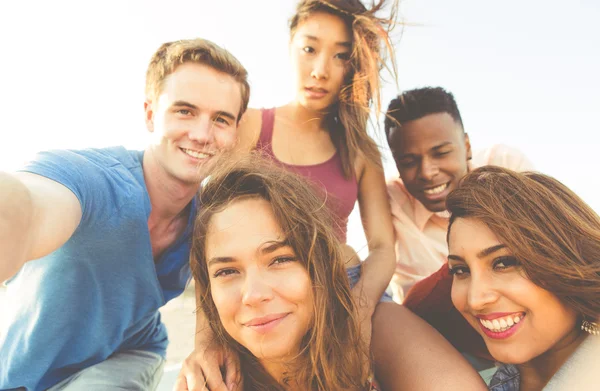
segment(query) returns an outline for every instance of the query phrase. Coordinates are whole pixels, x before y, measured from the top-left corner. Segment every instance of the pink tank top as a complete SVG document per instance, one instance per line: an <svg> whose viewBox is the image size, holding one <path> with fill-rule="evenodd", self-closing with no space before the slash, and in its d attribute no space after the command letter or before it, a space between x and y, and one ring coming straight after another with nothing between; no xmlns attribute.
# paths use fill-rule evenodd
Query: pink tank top
<svg viewBox="0 0 600 391"><path fill-rule="evenodd" d="M308 178L322 189L326 193L327 204L331 210L336 221L335 229L338 236L343 243L346 243L348 218L354 207L358 196L358 185L355 175L350 180L344 177L341 159L337 151L331 158L324 162L312 165L292 165L279 161L274 154L272 147L272 142L275 114L275 108L270 109L262 109L262 123L260 136L256 148L262 152L273 160L287 169Z"/></svg>

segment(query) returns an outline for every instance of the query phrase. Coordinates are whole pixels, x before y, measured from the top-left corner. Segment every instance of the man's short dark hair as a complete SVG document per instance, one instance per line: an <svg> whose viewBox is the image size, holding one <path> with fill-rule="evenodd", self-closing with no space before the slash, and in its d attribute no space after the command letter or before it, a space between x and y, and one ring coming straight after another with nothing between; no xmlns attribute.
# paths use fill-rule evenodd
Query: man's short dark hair
<svg viewBox="0 0 600 391"><path fill-rule="evenodd" d="M390 129L394 127L401 127L404 123L421 118L430 114L443 113L447 113L464 129L462 119L453 95L440 87L425 87L406 91L390 102L385 119L385 127L386 137L389 139Z"/></svg>

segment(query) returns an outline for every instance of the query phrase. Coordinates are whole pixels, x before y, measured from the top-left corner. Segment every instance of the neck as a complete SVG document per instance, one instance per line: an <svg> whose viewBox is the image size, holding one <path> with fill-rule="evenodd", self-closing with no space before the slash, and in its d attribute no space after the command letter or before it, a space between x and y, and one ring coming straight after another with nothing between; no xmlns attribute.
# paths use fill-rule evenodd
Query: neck
<svg viewBox="0 0 600 391"><path fill-rule="evenodd" d="M518 365L521 379L521 391L542 389L552 377L564 364L570 356L574 353L586 336L583 332L576 328L549 350L541 355L526 363Z"/></svg>
<svg viewBox="0 0 600 391"><path fill-rule="evenodd" d="M311 132L319 132L323 130L323 121L328 112L324 111L317 111L308 109L299 103L295 101L288 104L283 107L287 117L291 121L296 125L296 128Z"/></svg>
<svg viewBox="0 0 600 391"><path fill-rule="evenodd" d="M187 207L199 189L199 183L184 183L173 177L160 166L154 157L151 148L147 148L144 154L143 161L143 168L144 178L148 192L152 208L149 219L149 223L158 224L162 222L168 222L176 219L187 213Z"/></svg>

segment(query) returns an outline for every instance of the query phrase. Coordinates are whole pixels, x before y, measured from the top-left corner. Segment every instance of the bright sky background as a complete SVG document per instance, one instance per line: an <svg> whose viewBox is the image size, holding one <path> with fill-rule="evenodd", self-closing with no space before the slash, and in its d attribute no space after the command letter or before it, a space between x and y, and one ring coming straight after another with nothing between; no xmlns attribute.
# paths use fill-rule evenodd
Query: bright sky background
<svg viewBox="0 0 600 391"><path fill-rule="evenodd" d="M145 71L150 55L165 41L199 36L213 40L235 54L249 70L252 87L251 107L281 105L290 98L291 84L287 49L288 37L287 22L293 11L296 0L117 0L95 1L57 0L1 1L0 10L0 170L14 170L39 149L97 147L120 144L133 148L143 148L147 141L143 120L143 97ZM600 3L596 0L506 0L499 2L475 0L405 0L400 7L406 26L396 32L399 73L398 85L401 90L424 86L442 86L453 92L475 149L501 143L517 147L531 159L539 170L557 177L584 198L596 211L600 211L600 199L597 195L600 181L595 170L600 146L600 127L597 114L600 103ZM394 83L389 81L384 90L384 105L398 92ZM385 164L389 176L396 172L392 162L388 157Z"/></svg>

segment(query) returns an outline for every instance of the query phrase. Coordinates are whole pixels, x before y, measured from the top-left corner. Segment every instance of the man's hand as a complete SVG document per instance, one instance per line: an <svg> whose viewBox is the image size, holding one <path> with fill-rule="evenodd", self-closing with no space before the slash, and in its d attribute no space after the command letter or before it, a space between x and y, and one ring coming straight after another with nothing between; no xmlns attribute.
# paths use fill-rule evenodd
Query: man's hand
<svg viewBox="0 0 600 391"><path fill-rule="evenodd" d="M211 344L205 348L197 347L188 357L183 364L175 385L174 391L241 391L242 389L239 359L235 353L221 346Z"/></svg>

